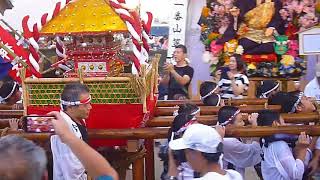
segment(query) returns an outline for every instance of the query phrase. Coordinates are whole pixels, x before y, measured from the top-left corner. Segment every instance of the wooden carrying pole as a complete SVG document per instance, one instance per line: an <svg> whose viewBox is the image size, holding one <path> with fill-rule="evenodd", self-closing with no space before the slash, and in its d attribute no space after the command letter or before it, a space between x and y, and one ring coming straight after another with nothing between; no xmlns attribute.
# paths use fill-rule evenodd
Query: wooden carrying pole
<svg viewBox="0 0 320 180"><path fill-rule="evenodd" d="M295 125L293 126L289 126L267 127L226 127L226 137L258 137L269 136L273 134L281 133L292 134L300 134L302 131L309 135L314 136L320 136L320 126L314 125ZM139 128L135 129L116 129L94 130L89 130L89 138L92 139L160 139L167 138L168 130L170 128ZM23 137L27 138L27 139L44 141L48 140L51 134L47 133L26 133L22 131L8 131L7 134L16 134ZM4 132L1 128L0 133Z"/></svg>
<svg viewBox="0 0 320 180"><path fill-rule="evenodd" d="M19 118L23 116L23 112L25 111L21 110L0 110L0 119L11 118Z"/></svg>
<svg viewBox="0 0 320 180"><path fill-rule="evenodd" d="M292 114L281 114L286 123L308 123L313 122L317 123L318 122L320 117L318 113L314 112L316 113L312 113ZM173 116L158 116L160 117L155 117L152 119L148 120L146 126L149 127L166 127L171 126L171 124L174 118ZM9 122L10 118L20 118L22 115L22 111L16 111L18 112L12 111L4 111L9 113L6 115L2 114L0 110L0 128L10 127L9 126ZM205 115L203 116L198 116L197 119L198 122L203 124L210 125L215 125L217 121L217 115ZM248 117L244 117L245 120Z"/></svg>
<svg viewBox="0 0 320 180"><path fill-rule="evenodd" d="M247 106L238 106L240 109L242 113L250 113L257 112L266 108L272 110L280 112L281 106L277 105L269 105L266 107L263 105L249 105ZM179 108L177 107L157 107L155 111L155 116L168 116L173 115L173 112ZM219 110L222 107L206 106L201 106L200 109L201 110L200 113L202 115L210 115L217 114Z"/></svg>
<svg viewBox="0 0 320 180"><path fill-rule="evenodd" d="M236 105L236 106L244 104L249 105L265 105L263 104L267 103L267 99L247 98L245 99L235 99L225 100L225 104L228 105ZM200 100L159 100L157 103L157 107L168 107L185 104L185 103L189 103L194 104L198 106L204 106L203 102Z"/></svg>
<svg viewBox="0 0 320 180"><path fill-rule="evenodd" d="M292 114L281 114L282 118L284 119L286 123L304 123L302 124L313 122L318 122L320 117L319 114L315 112L316 113L312 113ZM173 122L174 116L159 116L149 120L146 124L147 127L166 127L171 126L172 122ZM216 124L218 119L217 115L205 115L203 116L197 116L197 121L200 123L208 125L214 125ZM242 118L246 121L247 124L247 116Z"/></svg>

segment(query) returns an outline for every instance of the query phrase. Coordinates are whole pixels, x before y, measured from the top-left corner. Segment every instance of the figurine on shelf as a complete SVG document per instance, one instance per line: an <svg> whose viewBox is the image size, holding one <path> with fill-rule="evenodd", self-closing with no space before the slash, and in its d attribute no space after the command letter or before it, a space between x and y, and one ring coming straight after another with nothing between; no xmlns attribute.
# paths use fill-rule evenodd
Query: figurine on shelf
<svg viewBox="0 0 320 180"><path fill-rule="evenodd" d="M224 33L221 39L217 42L221 44L238 37L239 41L239 44L243 46L245 54L269 54L274 52L273 43L274 45L274 39L273 34L282 34L284 31L283 21L278 11L282 8L282 4L280 0L238 0L234 3L234 7L230 11L231 15L229 27L227 29Z"/></svg>
<svg viewBox="0 0 320 180"><path fill-rule="evenodd" d="M288 45L289 41L287 36L283 35L278 35L280 36L275 36L275 40L276 40L274 44L275 53L278 55L285 55L283 54L287 53L288 49Z"/></svg>

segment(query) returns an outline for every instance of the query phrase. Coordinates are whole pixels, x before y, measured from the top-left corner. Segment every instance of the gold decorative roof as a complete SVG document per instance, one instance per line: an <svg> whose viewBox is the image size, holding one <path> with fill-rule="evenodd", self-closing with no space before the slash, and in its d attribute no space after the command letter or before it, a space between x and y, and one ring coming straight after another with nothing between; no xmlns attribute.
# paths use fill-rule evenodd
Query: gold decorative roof
<svg viewBox="0 0 320 180"><path fill-rule="evenodd" d="M83 34L112 32L127 31L126 25L120 17L112 8L108 3L108 0L77 0L71 2L62 9L57 16L52 19L46 24L43 27L40 32L42 34Z"/></svg>

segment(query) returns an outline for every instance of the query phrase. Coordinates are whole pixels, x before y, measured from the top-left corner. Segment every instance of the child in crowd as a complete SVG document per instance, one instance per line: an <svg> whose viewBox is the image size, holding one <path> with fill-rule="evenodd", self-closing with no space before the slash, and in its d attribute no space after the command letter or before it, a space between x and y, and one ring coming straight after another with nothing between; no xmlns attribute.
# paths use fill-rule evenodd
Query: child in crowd
<svg viewBox="0 0 320 180"><path fill-rule="evenodd" d="M201 101L207 106L224 106L224 101L220 98L222 97L218 94L219 92L219 88L215 82L207 81L206 81L201 84L200 89Z"/></svg>
<svg viewBox="0 0 320 180"><path fill-rule="evenodd" d="M200 109L197 105L188 103L180 105L178 110L174 111L173 115L176 116L176 115L184 113L185 114L192 115L190 116L194 117L198 114L200 113Z"/></svg>
<svg viewBox="0 0 320 180"><path fill-rule="evenodd" d="M23 109L22 104L17 104L17 102L21 100L22 93L19 89L19 84L12 79L8 77L6 77L0 81L0 109Z"/></svg>
<svg viewBox="0 0 320 180"><path fill-rule="evenodd" d="M257 87L256 97L259 98L268 98L273 95L277 92L279 91L279 89L280 83L276 81L272 80L266 80L262 81L261 85Z"/></svg>
<svg viewBox="0 0 320 180"><path fill-rule="evenodd" d="M303 113L314 112L316 109L316 107L311 100L307 98L304 94L304 93L299 91L299 92L290 93L284 92L278 92L268 98L268 104L273 105L281 105L281 112L284 113Z"/></svg>
<svg viewBox="0 0 320 180"><path fill-rule="evenodd" d="M248 167L254 166L259 163L260 163L261 159L261 148L258 142L253 141L253 142L249 144L245 143L239 138L223 138L222 142L224 147L223 153L224 153L223 161L224 159L224 167L229 169L233 169L237 171L244 177L245 173L245 168ZM245 125L239 108L231 106L225 106L219 109L218 116L218 121L220 126L226 126L241 127ZM249 122L253 125L251 126L256 126L256 121L258 114L254 113L249 116Z"/></svg>
<svg viewBox="0 0 320 180"><path fill-rule="evenodd" d="M187 161L191 166L193 170L199 172L201 177L194 179L201 180L211 180L215 179L234 180L241 180L243 179L239 173L233 170L226 170L222 169L221 165L221 161L223 150L222 138L218 132L212 127L200 124L193 124L188 127L184 133L181 138L170 141L169 145L170 149L175 150L183 150ZM170 179L178 179L175 177L170 177Z"/></svg>
<svg viewBox="0 0 320 180"><path fill-rule="evenodd" d="M264 137L260 140L263 151L263 159L261 163L261 167L262 173L263 178L267 180L302 180L306 167L307 162L308 164L310 151L308 148L310 144L310 140L309 136L302 132L298 137L296 136L281 134L277 134L270 136ZM280 117L279 113L268 110L260 111L257 122L259 126L274 126L285 125L284 121Z"/></svg>
<svg viewBox="0 0 320 180"><path fill-rule="evenodd" d="M182 133L185 129L179 131L179 129L183 127L186 123L188 126L188 122L192 123L196 123L196 115L200 112L200 108L197 106L193 104L185 103L187 104L180 105L178 110L175 111L173 115L175 116L175 118L170 129L168 136L168 142L167 142L160 146L159 154L158 155L162 162L163 161L164 170L161 175L161 179L164 180L168 177L168 166L169 162L168 147L168 143L171 139L172 132L176 134ZM192 170L186 170L183 175L186 178L190 177L194 177L190 175ZM176 165L173 167L177 167ZM175 173L174 171L173 174Z"/></svg>
<svg viewBox="0 0 320 180"><path fill-rule="evenodd" d="M171 177L173 176L179 178L177 179L190 180L200 176L198 173L194 172L190 165L187 161L183 150L179 150L173 151L169 150L169 163L168 176ZM197 121L193 119L193 115L184 114L180 114L176 116L168 133L168 142L169 142L175 139L181 138L186 129L191 125L197 123Z"/></svg>

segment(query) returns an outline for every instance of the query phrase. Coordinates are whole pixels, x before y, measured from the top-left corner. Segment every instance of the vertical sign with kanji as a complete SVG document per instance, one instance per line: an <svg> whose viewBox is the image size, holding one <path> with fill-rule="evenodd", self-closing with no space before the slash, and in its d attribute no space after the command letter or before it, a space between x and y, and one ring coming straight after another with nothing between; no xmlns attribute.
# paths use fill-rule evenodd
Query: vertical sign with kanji
<svg viewBox="0 0 320 180"><path fill-rule="evenodd" d="M188 0L172 0L171 2L170 0L171 6L169 25L169 36L168 51L167 58L172 58L175 47L176 46L180 44L185 44L186 25L187 21L187 16Z"/></svg>

